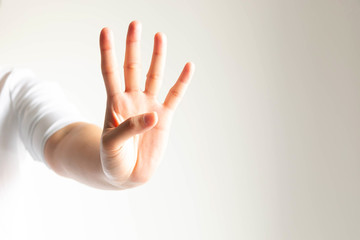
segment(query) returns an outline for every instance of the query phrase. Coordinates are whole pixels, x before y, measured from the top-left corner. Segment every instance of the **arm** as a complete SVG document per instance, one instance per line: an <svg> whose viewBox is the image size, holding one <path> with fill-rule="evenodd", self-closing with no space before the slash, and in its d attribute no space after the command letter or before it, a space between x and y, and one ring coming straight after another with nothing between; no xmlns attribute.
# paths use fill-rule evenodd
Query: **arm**
<svg viewBox="0 0 360 240"><path fill-rule="evenodd" d="M112 35L109 29L104 28L100 36L101 64L107 95L107 104L104 125L103 129L91 124L80 122L71 124L59 130L49 138L45 146L45 158L51 168L60 175L71 178L88 185L103 189L124 189L137 186L148 181L158 166L166 146L171 120L176 107L180 101L194 71L193 63L187 63L177 81L171 89L163 103L158 102L156 96L159 90L164 67L166 47L166 38L162 33L156 33L154 40L154 49L151 64L147 76L145 90L141 91L139 87L140 67L140 38L141 26L139 22L133 21L129 26L127 37L124 67L124 92L120 86L120 77L116 61L113 44Z"/></svg>

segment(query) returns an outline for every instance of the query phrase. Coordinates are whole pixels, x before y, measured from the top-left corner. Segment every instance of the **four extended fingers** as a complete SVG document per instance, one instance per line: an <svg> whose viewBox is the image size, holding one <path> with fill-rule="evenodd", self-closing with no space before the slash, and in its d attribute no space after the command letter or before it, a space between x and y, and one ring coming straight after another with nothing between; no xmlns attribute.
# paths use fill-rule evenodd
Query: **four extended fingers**
<svg viewBox="0 0 360 240"><path fill-rule="evenodd" d="M102 74L104 79L107 95L110 97L120 93L121 89L120 88L120 79L119 71L114 48L113 39L113 35L110 29L106 28L103 28L100 34L100 40L101 62L101 66Z"/></svg>
<svg viewBox="0 0 360 240"><path fill-rule="evenodd" d="M129 26L126 43L126 49L124 65L125 85L125 91L135 91L139 90L140 70L140 46L141 24L137 21L132 21ZM108 28L104 28L101 32L100 38L101 60L102 71L108 96L112 96L116 94L120 93L120 86L119 73L113 45L112 33ZM145 91L145 94L156 95L160 89L161 81L165 64L166 44L166 36L161 33L157 33L154 38L154 49L151 64L147 76ZM194 63L188 62L185 66L177 81L170 90L164 102L164 106L174 110L178 105L194 72Z"/></svg>
<svg viewBox="0 0 360 240"><path fill-rule="evenodd" d="M184 93L190 81L192 76L195 69L194 63L188 62L183 69L178 79L168 93L164 102L164 106L171 109L175 109L181 100Z"/></svg>
<svg viewBox="0 0 360 240"><path fill-rule="evenodd" d="M126 41L126 46L124 66L125 87L125 91L135 91L139 90L140 74L140 67L141 63L140 58L140 45L141 29L141 25L139 21L132 21L129 26Z"/></svg>
<svg viewBox="0 0 360 240"><path fill-rule="evenodd" d="M165 34L159 32L159 33L155 34L154 39L154 45L152 58L149 70L147 74L147 77L145 87L145 93L153 96L157 94L159 91L161 84L161 82L165 65L166 51L167 40Z"/></svg>

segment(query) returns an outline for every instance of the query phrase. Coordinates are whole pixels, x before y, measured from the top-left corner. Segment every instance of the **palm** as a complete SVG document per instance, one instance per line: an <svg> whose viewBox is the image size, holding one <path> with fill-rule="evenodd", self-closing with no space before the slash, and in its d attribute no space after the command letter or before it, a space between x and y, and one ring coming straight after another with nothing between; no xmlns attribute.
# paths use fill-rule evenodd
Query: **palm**
<svg viewBox="0 0 360 240"><path fill-rule="evenodd" d="M148 178L150 174L154 171L160 160L164 149L166 145L167 136L169 131L170 118L171 114L168 110L161 106L161 104L153 98L148 96L142 92L130 92L118 97L115 102L117 105L113 111L113 115L118 116L120 123L131 117L150 112L156 112L159 119L155 127L148 131L134 136L127 140L123 145L119 144L112 145L106 157L111 169L106 170L117 178L125 181L132 173L141 183L143 178ZM115 126L104 129L104 135L108 132L114 132ZM145 164L148 166L143 166Z"/></svg>
<svg viewBox="0 0 360 240"><path fill-rule="evenodd" d="M156 96L159 90L165 61L166 41L164 35L159 33L155 35L154 50L150 68L147 75L145 90L141 91L139 87L140 65L140 51L139 47L140 35L140 24L135 21L130 24L128 31L124 66L125 91L121 91L120 78L109 30L104 28L100 37L100 43L102 58L102 70L108 97L102 141L101 156L102 164L105 172L114 183L127 187L135 186L146 181L152 174L159 164L166 145L172 115L191 77L193 70L192 64L188 63L163 103L157 101ZM143 120L143 115L147 116L147 125Z"/></svg>

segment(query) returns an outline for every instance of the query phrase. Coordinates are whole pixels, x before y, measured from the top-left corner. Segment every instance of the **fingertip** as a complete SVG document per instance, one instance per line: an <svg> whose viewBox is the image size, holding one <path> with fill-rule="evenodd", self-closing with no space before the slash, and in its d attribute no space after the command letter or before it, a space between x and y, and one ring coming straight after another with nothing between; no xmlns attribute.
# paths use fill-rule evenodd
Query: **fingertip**
<svg viewBox="0 0 360 240"><path fill-rule="evenodd" d="M108 27L103 27L100 33L100 36L105 37L110 37L112 34L112 30Z"/></svg>
<svg viewBox="0 0 360 240"><path fill-rule="evenodd" d="M103 27L101 31L101 34L105 33L111 30L107 27Z"/></svg>
<svg viewBox="0 0 360 240"><path fill-rule="evenodd" d="M141 30L142 25L140 21L138 20L133 20L129 25L129 30L131 31L135 31L137 32Z"/></svg>
<svg viewBox="0 0 360 240"><path fill-rule="evenodd" d="M112 43L113 34L110 28L106 27L103 27L100 33L100 45L102 50L106 50L110 48Z"/></svg>
<svg viewBox="0 0 360 240"><path fill-rule="evenodd" d="M129 25L127 36L127 43L129 43L136 42L140 40L141 32L141 25L140 21L136 20L133 20Z"/></svg>
<svg viewBox="0 0 360 240"><path fill-rule="evenodd" d="M187 62L186 65L187 69L191 70L192 71L196 70L195 69L195 64L192 62Z"/></svg>
<svg viewBox="0 0 360 240"><path fill-rule="evenodd" d="M191 77L195 69L195 64L192 62L187 62L184 67L183 72L186 75L184 76L188 76Z"/></svg>
<svg viewBox="0 0 360 240"><path fill-rule="evenodd" d="M144 117L144 122L146 127L154 126L157 122L158 120L158 116L156 112L152 112L144 114L143 119Z"/></svg>
<svg viewBox="0 0 360 240"><path fill-rule="evenodd" d="M141 24L140 20L136 19L135 19L130 22L130 26L132 26L137 24Z"/></svg>
<svg viewBox="0 0 360 240"><path fill-rule="evenodd" d="M166 43L167 41L167 37L164 33L160 32L157 32L154 37L155 41L157 41L161 43Z"/></svg>
<svg viewBox="0 0 360 240"><path fill-rule="evenodd" d="M190 62L187 62L184 67L178 80L179 81L183 83L187 83L192 80L191 79L193 75L195 67L194 63Z"/></svg>

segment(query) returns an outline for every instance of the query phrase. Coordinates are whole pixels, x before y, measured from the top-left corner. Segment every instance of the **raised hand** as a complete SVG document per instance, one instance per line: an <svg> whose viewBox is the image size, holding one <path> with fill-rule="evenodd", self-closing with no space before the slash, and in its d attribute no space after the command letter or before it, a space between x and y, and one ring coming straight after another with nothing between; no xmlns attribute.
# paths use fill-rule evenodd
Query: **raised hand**
<svg viewBox="0 0 360 240"><path fill-rule="evenodd" d="M158 167L166 146L173 114L183 95L189 83L194 71L194 65L190 62L185 65L177 81L169 91L163 104L156 99L161 85L165 63L166 47L166 38L164 34L158 32L154 38L154 48L150 67L148 71L144 91L140 90L140 45L141 25L138 21L134 21L129 24L126 42L126 48L124 64L124 91L122 89L119 70L115 55L112 32L107 28L102 29L100 36L101 66L107 94L107 102L104 126L101 141L100 156L103 169L110 183L119 188L127 188L136 186L147 181Z"/></svg>

